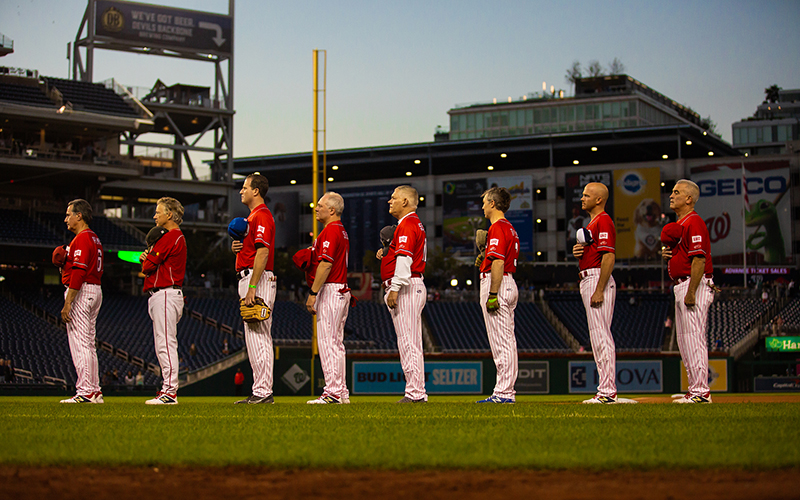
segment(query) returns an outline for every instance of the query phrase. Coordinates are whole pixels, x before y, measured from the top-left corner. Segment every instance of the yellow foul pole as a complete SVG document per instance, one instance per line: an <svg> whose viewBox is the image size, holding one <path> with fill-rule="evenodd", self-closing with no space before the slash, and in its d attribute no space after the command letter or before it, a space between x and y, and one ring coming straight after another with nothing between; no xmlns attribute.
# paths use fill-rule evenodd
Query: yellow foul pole
<svg viewBox="0 0 800 500"><path fill-rule="evenodd" d="M313 141L312 164L312 206L315 206L319 198L319 170L318 147L318 56L319 50L313 50ZM310 373L311 379L311 396L315 395L315 358L318 353L316 316L312 324L312 349ZM319 233L318 222L313 216L313 237L315 240Z"/></svg>

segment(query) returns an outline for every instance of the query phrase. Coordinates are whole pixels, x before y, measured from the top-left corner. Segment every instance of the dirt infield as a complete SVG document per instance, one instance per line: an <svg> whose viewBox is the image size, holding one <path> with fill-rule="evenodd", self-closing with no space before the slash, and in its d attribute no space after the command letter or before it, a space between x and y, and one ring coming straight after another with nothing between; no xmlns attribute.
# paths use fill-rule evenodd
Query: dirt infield
<svg viewBox="0 0 800 500"><path fill-rule="evenodd" d="M712 401L714 404L739 403L796 403L800 402L800 394L770 394L736 395L712 394ZM668 396L659 396L655 397L640 397L634 399L641 403L670 403L673 399Z"/></svg>
<svg viewBox="0 0 800 500"><path fill-rule="evenodd" d="M168 468L136 467L97 468L93 467L36 468L1 466L0 471L0 498L19 500L50 498L68 499L109 498L120 500L162 499L201 500L216 498L242 499L257 498L283 499L298 498L346 498L350 500L373 499L466 499L496 497L500 498L597 499L666 499L689 498L693 500L718 499L787 499L800 497L797 486L800 475L800 468L766 471L721 470L697 471L537 471L521 470L379 471L351 470L274 470L252 467L203 468L173 467Z"/></svg>

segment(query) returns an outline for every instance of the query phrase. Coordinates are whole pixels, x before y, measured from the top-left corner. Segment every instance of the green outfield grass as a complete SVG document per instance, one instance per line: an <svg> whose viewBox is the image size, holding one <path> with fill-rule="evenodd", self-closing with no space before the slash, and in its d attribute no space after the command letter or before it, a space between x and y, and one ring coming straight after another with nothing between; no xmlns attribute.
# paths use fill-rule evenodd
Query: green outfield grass
<svg viewBox="0 0 800 500"><path fill-rule="evenodd" d="M800 404L784 403L689 405L651 404L627 405L579 405L577 396L519 396L517 405L475 405L475 397L433 397L427 405L391 405L398 397L353 397L353 405L305 405L306 397L281 397L276 405L233 405L234 398L182 397L178 406L145 406L144 398L128 397L107 398L105 405L62 405L53 397L0 397L1 464L35 465L265 465L279 467L362 467L399 469L418 468L527 467L551 469L574 468L682 468L727 467L765 469L794 466L800 463Z"/></svg>

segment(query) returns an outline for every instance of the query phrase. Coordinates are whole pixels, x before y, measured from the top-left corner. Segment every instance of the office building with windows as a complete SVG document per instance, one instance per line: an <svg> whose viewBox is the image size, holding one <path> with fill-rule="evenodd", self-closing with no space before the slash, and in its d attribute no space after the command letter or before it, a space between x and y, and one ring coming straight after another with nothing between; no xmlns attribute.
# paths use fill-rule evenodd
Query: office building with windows
<svg viewBox="0 0 800 500"><path fill-rule="evenodd" d="M552 91L548 94L530 94L515 100L509 97L505 103L496 101L459 106L449 110L450 122L449 140L462 140L628 128L646 126L690 124L705 128L701 117L691 109L678 103L627 75L613 75L578 79L575 83L575 96L563 98L563 92Z"/></svg>
<svg viewBox="0 0 800 500"><path fill-rule="evenodd" d="M780 154L787 152L787 142L800 140L800 88L792 90L779 90L777 99L766 100L759 105L754 115L732 125L733 146L748 155L757 155Z"/></svg>

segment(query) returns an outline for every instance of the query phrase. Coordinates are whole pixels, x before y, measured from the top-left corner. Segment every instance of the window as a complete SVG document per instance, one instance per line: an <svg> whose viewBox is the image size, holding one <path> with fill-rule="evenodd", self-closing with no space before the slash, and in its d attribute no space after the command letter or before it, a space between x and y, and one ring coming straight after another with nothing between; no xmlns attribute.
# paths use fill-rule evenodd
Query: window
<svg viewBox="0 0 800 500"><path fill-rule="evenodd" d="M756 127L748 127L747 130L747 138L748 136L747 143L751 144L756 143L757 143L757 131Z"/></svg>
<svg viewBox="0 0 800 500"><path fill-rule="evenodd" d="M550 123L554 123L558 121L558 111L556 107L552 107L551 109L550 107Z"/></svg>
<svg viewBox="0 0 800 500"><path fill-rule="evenodd" d="M535 109L534 111L533 109L534 124L539 124L543 122L541 109Z"/></svg>
<svg viewBox="0 0 800 500"><path fill-rule="evenodd" d="M466 131L467 129L467 116L463 114L459 116L459 126L458 130L462 131Z"/></svg>
<svg viewBox="0 0 800 500"><path fill-rule="evenodd" d="M459 130L458 127L458 123L459 123L457 114L453 116L451 116L451 132L456 132Z"/></svg>
<svg viewBox="0 0 800 500"><path fill-rule="evenodd" d="M612 117L611 116L611 103L607 102L602 104L602 118Z"/></svg>
<svg viewBox="0 0 800 500"><path fill-rule="evenodd" d="M533 125L534 123L534 115L533 110L529 109L525 111L525 124L528 125Z"/></svg>
<svg viewBox="0 0 800 500"><path fill-rule="evenodd" d="M611 116L614 117L619 117L620 115L620 103L618 102L612 102L614 103L610 103L611 109Z"/></svg>
<svg viewBox="0 0 800 500"><path fill-rule="evenodd" d="M516 115L517 113L517 126L522 128L525 124L525 110L517 110ZM523 132L524 134L524 129Z"/></svg>
<svg viewBox="0 0 800 500"><path fill-rule="evenodd" d="M630 101L629 104L629 112L630 116L636 116L637 114L637 105L636 101Z"/></svg>
<svg viewBox="0 0 800 500"><path fill-rule="evenodd" d="M471 114L467 115L467 130L474 130L476 129L475 122L475 116L474 114Z"/></svg>
<svg viewBox="0 0 800 500"><path fill-rule="evenodd" d="M509 111L508 121L508 125L511 127L516 127L517 125L517 114L515 111L511 111L510 113Z"/></svg>
<svg viewBox="0 0 800 500"><path fill-rule="evenodd" d="M766 126L762 128L763 132L763 142L773 142L772 126Z"/></svg>
<svg viewBox="0 0 800 500"><path fill-rule="evenodd" d="M579 122L584 120L584 107L583 105L579 105L577 106L576 107L576 120Z"/></svg>
<svg viewBox="0 0 800 500"><path fill-rule="evenodd" d="M777 141L782 142L786 141L791 140L791 125L778 125L777 128Z"/></svg>
<svg viewBox="0 0 800 500"><path fill-rule="evenodd" d="M508 127L509 125L509 113L508 111L504 111L500 113L500 126L503 127Z"/></svg>

